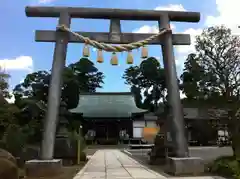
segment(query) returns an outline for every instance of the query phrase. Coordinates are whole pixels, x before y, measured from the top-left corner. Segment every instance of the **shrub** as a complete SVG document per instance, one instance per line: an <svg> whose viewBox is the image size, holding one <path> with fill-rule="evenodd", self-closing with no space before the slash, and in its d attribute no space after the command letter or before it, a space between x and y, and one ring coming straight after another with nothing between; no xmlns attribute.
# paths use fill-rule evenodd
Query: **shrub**
<svg viewBox="0 0 240 179"><path fill-rule="evenodd" d="M76 163L78 155L77 157L78 150L77 152L78 148L78 140L80 140L80 161L86 161L87 159L86 153L85 152L86 144L84 139L81 134L79 137L79 135L76 131L72 131L68 133L68 136L71 142L71 147L72 147L75 158L74 160L73 158L74 163Z"/></svg>
<svg viewBox="0 0 240 179"><path fill-rule="evenodd" d="M233 157L221 157L217 159L210 165L209 170L211 172L222 176L229 177L233 177L237 179L240 179L240 163Z"/></svg>
<svg viewBox="0 0 240 179"><path fill-rule="evenodd" d="M87 159L86 153L85 152L81 152L80 155L80 161L86 161Z"/></svg>
<svg viewBox="0 0 240 179"><path fill-rule="evenodd" d="M23 150L26 144L27 140L27 135L22 132L19 126L11 125L6 130L3 137L2 141L4 144L4 148L15 156L15 157L19 155Z"/></svg>
<svg viewBox="0 0 240 179"><path fill-rule="evenodd" d="M85 150L86 146L86 144L84 139L81 134L80 136L76 131L72 131L68 133L68 136L71 142L72 146L76 145L77 148L77 143L79 139L80 141L80 146L81 152Z"/></svg>

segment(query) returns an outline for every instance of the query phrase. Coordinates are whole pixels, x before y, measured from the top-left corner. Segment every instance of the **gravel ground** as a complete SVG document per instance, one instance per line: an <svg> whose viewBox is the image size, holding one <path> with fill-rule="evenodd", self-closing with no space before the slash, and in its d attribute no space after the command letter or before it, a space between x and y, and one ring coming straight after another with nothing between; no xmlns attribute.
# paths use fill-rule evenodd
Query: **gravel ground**
<svg viewBox="0 0 240 179"><path fill-rule="evenodd" d="M191 147L189 148L190 156L195 157L200 157L206 161L207 162L214 160L219 157L222 156L230 156L232 155L232 151L231 147ZM125 149L129 154L135 157L137 157L143 160L147 160L147 152L151 150L149 149Z"/></svg>
<svg viewBox="0 0 240 179"><path fill-rule="evenodd" d="M220 147L222 148L216 147L191 147L189 148L190 156L195 157L200 157L204 160L206 164L221 156L227 156L232 155L232 151L231 147ZM169 175L164 172L166 168L166 165L149 165L148 162L148 157L147 152L151 150L148 149L125 149L124 152L142 164L151 169L167 177L170 177L170 175ZM207 172L205 175L209 175Z"/></svg>

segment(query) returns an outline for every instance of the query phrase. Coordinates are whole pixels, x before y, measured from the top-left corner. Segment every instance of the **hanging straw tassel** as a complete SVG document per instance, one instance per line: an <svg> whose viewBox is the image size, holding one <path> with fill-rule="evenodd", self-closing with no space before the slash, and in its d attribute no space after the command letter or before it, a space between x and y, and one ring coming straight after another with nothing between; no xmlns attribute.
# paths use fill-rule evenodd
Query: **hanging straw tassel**
<svg viewBox="0 0 240 179"><path fill-rule="evenodd" d="M143 46L142 49L141 56L143 59L148 57L148 50L146 46Z"/></svg>
<svg viewBox="0 0 240 179"><path fill-rule="evenodd" d="M88 44L85 44L83 50L83 56L85 57L89 57L89 55L90 53Z"/></svg>
<svg viewBox="0 0 240 179"><path fill-rule="evenodd" d="M114 65L118 65L118 60L117 56L115 52L112 53L111 64Z"/></svg>
<svg viewBox="0 0 240 179"><path fill-rule="evenodd" d="M133 58L132 51L129 51L127 57L127 64L133 64Z"/></svg>
<svg viewBox="0 0 240 179"><path fill-rule="evenodd" d="M103 63L104 59L103 58L103 53L101 49L100 48L97 52L97 62L99 63Z"/></svg>

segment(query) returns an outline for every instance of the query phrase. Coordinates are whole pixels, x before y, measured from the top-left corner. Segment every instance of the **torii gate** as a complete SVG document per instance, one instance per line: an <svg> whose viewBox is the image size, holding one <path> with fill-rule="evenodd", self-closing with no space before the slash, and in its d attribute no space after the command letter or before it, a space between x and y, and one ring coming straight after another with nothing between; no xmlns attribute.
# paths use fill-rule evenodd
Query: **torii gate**
<svg viewBox="0 0 240 179"><path fill-rule="evenodd" d="M120 20L153 21L159 21L159 28L168 28L170 25L170 21L187 22L199 22L200 18L200 13L196 12L161 11L147 10L132 10L96 8L63 7L62 7L26 7L26 15L29 17L54 17L59 18L59 25L64 25L65 27L70 28L71 18L110 19L110 33L90 32L75 32L78 34L100 42L112 44L126 44L145 39L154 34L121 33L121 29ZM35 36L35 40L38 42L55 42L55 46L48 100L48 106L42 144L42 159L52 159L53 157L56 127L61 93L61 75L64 69L68 43L84 43L72 34L57 28L57 31L37 30ZM180 99L175 62L173 51L173 45L190 45L190 35L182 34L173 34L169 32L149 42L149 44L156 45L162 45L162 51L168 91L170 104L172 113L171 125L172 129L172 137L176 150L177 157L188 157L188 148L184 130L184 124L183 113Z"/></svg>

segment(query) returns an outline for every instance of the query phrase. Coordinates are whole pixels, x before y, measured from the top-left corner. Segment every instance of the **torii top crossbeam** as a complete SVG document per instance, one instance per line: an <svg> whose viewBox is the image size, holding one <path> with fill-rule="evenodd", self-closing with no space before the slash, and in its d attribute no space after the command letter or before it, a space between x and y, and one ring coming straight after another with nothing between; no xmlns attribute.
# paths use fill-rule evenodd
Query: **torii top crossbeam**
<svg viewBox="0 0 240 179"><path fill-rule="evenodd" d="M187 22L199 22L200 18L200 13L196 12L173 11L165 11L143 10L122 9L118 9L95 8L63 7L39 7L41 6L35 7L27 6L26 9L26 15L29 17L60 17L60 13L66 11L64 12L68 12L70 17L73 18L80 18L103 19L110 19L133 20L156 21L158 21L161 16L168 15L170 21Z"/></svg>

